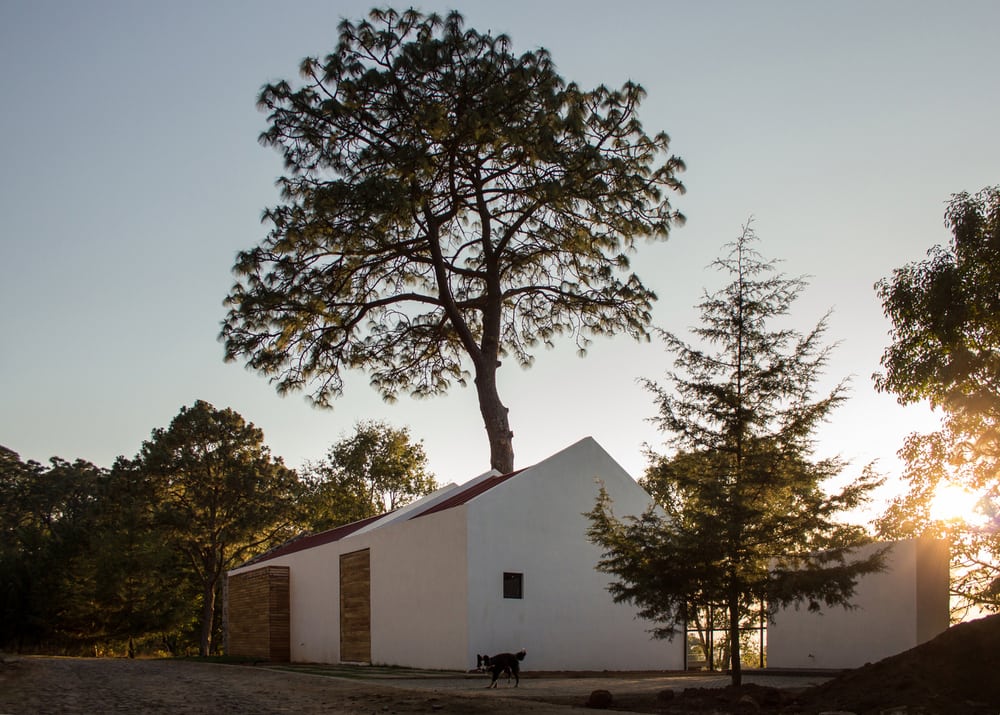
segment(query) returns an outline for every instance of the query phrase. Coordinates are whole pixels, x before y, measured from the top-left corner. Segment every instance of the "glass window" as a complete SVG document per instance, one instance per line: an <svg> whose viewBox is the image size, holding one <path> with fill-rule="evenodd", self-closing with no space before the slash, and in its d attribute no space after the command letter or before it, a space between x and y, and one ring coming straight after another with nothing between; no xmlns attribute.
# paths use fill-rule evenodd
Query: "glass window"
<svg viewBox="0 0 1000 715"><path fill-rule="evenodd" d="M523 598L523 574L519 573L503 572L503 597L508 598L519 599Z"/></svg>

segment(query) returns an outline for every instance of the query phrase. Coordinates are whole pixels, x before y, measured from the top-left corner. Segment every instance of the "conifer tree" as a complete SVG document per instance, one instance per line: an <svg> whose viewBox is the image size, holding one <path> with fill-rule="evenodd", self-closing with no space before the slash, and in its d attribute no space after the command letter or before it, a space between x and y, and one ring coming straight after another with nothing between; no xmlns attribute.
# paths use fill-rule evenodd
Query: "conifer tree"
<svg viewBox="0 0 1000 715"><path fill-rule="evenodd" d="M273 457L263 440L263 432L231 409L218 409L199 399L191 407L182 407L167 428L155 428L137 458L138 466L162 500L156 507L155 517L162 537L183 555L201 592L200 655L212 654L216 625L216 604L227 570L291 537L295 531L295 499L300 490L296 473L284 466L282 459Z"/></svg>
<svg viewBox="0 0 1000 715"><path fill-rule="evenodd" d="M270 377L281 392L312 386L311 399L325 406L342 393L344 370L363 370L382 397L442 395L452 384L474 382L494 468L504 473L514 469L513 434L497 380L502 361L529 366L539 345L550 347L565 335L583 352L592 336L622 334L647 340L654 295L630 269L630 254L641 240L662 240L683 217L669 206L668 194L684 189L677 177L684 164L670 153L666 133L646 134L637 116L645 91L635 83L586 90L561 78L545 49L514 55L509 38L465 28L463 16L373 9L369 21L341 23L339 44L329 56L303 60L299 88L284 80L263 87L258 104L270 114L261 142L282 152L288 172L280 180L284 203L264 212L272 231L260 245L239 255L222 334L228 360L245 359L248 366Z"/></svg>
<svg viewBox="0 0 1000 715"><path fill-rule="evenodd" d="M176 549L171 530L157 522L157 511L169 496L163 481L149 479L137 461L119 457L104 479L98 497L100 505L95 523L91 550L93 557L93 594L89 604L94 610L95 636L100 635L110 647L121 644L130 657L134 657L137 647L155 638L169 644L172 635L182 634L190 625L192 613L201 593L189 575L184 554Z"/></svg>
<svg viewBox="0 0 1000 715"><path fill-rule="evenodd" d="M675 452L665 457L651 452L645 483L658 502L637 518L616 519L610 498L603 491L591 514L590 538L605 550L597 568L618 578L608 587L616 601L635 603L641 616L657 623L653 636L670 637L700 610L711 606L727 613L732 682L741 684L740 624L748 612L764 603L768 613L791 603L805 603L810 610L848 604L859 576L882 568L882 551L861 559L851 551L869 540L862 528L838 522L841 513L859 506L879 481L869 470L841 490L828 494L823 484L843 470L840 458L814 459L814 431L847 396L843 381L825 394L817 394L817 384L832 348L823 345L826 316L807 334L773 324L786 317L806 282L776 273L774 261L764 261L752 245L757 240L749 225L714 265L732 278L730 284L701 301L701 325L693 330L698 346L664 331L668 351L675 356L675 369L668 373L669 387L645 380L660 410L655 420Z"/></svg>

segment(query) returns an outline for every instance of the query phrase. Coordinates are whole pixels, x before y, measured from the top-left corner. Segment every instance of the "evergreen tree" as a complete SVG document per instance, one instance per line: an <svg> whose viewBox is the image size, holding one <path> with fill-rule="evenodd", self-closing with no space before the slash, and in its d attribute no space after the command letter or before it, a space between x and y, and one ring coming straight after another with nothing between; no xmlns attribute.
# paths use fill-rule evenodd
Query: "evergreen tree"
<svg viewBox="0 0 1000 715"><path fill-rule="evenodd" d="M654 295L630 269L629 254L642 239L663 240L682 217L671 208L666 194L683 189L677 177L684 164L670 154L667 134L646 135L636 115L645 92L634 83L586 91L560 77L545 49L514 55L508 38L464 29L461 14L427 15L411 10L372 10L369 21L341 23L339 44L328 57L303 60L301 88L284 81L264 86L258 104L271 114L261 142L282 152L288 172L279 182L285 203L264 212L272 230L263 244L239 255L222 333L227 355L273 378L281 392L313 385L313 401L325 405L342 392L344 369L365 370L373 387L389 400L406 391L417 396L436 395L473 377L494 468L506 473L514 469L513 434L499 390L498 370L504 357L529 367L537 345L552 346L559 335L568 335L582 352L593 335L625 334L647 340Z"/></svg>
<svg viewBox="0 0 1000 715"><path fill-rule="evenodd" d="M47 591L40 582L45 573L47 551L41 516L34 503L33 495L45 467L34 461L23 462L16 452L0 445L0 647L21 650L25 643L47 635L43 629L46 613L39 597Z"/></svg>
<svg viewBox="0 0 1000 715"><path fill-rule="evenodd" d="M119 457L108 474L98 495L100 506L94 526L94 538L91 549L94 565L92 602L96 612L95 631L112 646L124 645L129 656L134 657L138 644L152 640L161 643L171 643L172 636L184 633L191 619L192 604L196 603L199 596L183 554L175 548L170 530L157 521L157 511L167 495L156 490L162 483L145 475L138 461Z"/></svg>
<svg viewBox="0 0 1000 715"><path fill-rule="evenodd" d="M814 431L845 398L846 384L838 384L829 393L816 395L816 387L831 350L821 344L827 326L825 317L807 334L772 325L786 316L806 282L781 275L753 249L756 236L748 226L715 265L732 278L729 284L700 303L701 325L693 331L702 346L691 345L670 333L662 333L676 368L668 374L670 389L645 380L660 409L655 421L666 434L675 454L664 456L653 454L644 482L659 502L637 518L617 519L608 495L603 492L590 516L589 537L605 550L598 568L618 578L609 588L616 601L634 602L642 616L658 623L653 635L667 638L708 606L726 611L733 684L741 683L740 623L763 602L772 614L778 607L804 601L810 610L849 603L859 576L882 568L882 551L864 559L853 557L852 550L869 541L863 529L837 521L842 512L857 507L879 482L869 471L839 491L828 493L823 484L843 470L840 458L814 459Z"/></svg>
<svg viewBox="0 0 1000 715"><path fill-rule="evenodd" d="M13 644L19 651L23 648L74 651L93 642L98 635L97 613L90 598L94 583L93 546L99 538L94 529L100 505L97 496L107 471L84 460L67 461L54 456L46 466L33 461L23 462L15 452L0 446L0 536L0 645Z"/></svg>
<svg viewBox="0 0 1000 715"><path fill-rule="evenodd" d="M157 505L155 516L161 535L183 555L200 589L200 654L210 655L215 641L217 601L227 570L289 538L294 533L296 513L295 498L299 492L298 476L272 455L263 442L263 432L231 409L220 410L199 399L192 407L183 407L168 427L155 429L138 456L139 466L163 501Z"/></svg>

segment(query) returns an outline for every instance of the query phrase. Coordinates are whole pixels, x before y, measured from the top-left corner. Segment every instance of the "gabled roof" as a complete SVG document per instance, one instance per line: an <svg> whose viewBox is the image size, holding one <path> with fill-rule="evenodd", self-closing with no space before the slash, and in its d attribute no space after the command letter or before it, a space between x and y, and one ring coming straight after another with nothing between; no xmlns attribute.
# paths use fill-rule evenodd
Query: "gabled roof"
<svg viewBox="0 0 1000 715"><path fill-rule="evenodd" d="M430 507L446 498L451 494L462 488L452 482L441 487L433 492L383 515L383 518L370 523L357 531L358 535L379 529L393 522L408 520L412 515ZM489 476L493 472L474 478L469 483Z"/></svg>
<svg viewBox="0 0 1000 715"><path fill-rule="evenodd" d="M339 541L356 533L377 530L386 525L402 519L408 520L440 512L466 503L531 467L504 474L497 474L494 470L478 476L463 485L450 484L414 502L396 510L343 525L327 531L297 537L274 549L245 562L241 567L255 564L315 547Z"/></svg>
<svg viewBox="0 0 1000 715"><path fill-rule="evenodd" d="M280 546L247 562L244 566L293 553L325 544L335 542L386 516L386 514L380 514L331 529L323 532L296 537Z"/></svg>
<svg viewBox="0 0 1000 715"><path fill-rule="evenodd" d="M410 517L411 520L420 517L446 510L467 503L472 499L486 492L520 473L525 470L518 470L506 474L494 475L461 488L446 499L434 504Z"/></svg>

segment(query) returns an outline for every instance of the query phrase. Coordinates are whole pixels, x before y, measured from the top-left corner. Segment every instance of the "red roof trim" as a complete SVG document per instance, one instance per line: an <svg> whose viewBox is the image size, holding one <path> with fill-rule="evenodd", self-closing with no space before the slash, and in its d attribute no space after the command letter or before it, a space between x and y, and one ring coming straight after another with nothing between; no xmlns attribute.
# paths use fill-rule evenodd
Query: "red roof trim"
<svg viewBox="0 0 1000 715"><path fill-rule="evenodd" d="M388 515L391 512L364 519L316 534L300 536L278 547L247 562L243 566L253 565L296 552L338 541ZM515 476L525 470L518 470L506 474L489 477L464 488L460 487L455 494L409 517L413 519L446 510L464 504Z"/></svg>
<svg viewBox="0 0 1000 715"><path fill-rule="evenodd" d="M248 562L250 564L257 563L300 551L317 546L335 542L386 516L386 514L380 514L322 532L298 537Z"/></svg>
<svg viewBox="0 0 1000 715"><path fill-rule="evenodd" d="M464 504L518 474L524 470L518 470L504 475L497 475L485 479L459 491L446 499L409 518L413 519L442 511Z"/></svg>

